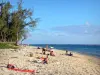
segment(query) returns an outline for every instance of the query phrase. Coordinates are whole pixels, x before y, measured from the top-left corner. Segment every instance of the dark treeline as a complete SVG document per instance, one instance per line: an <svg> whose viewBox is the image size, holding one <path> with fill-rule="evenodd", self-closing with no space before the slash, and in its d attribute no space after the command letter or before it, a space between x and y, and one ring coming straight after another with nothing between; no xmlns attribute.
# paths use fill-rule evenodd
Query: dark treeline
<svg viewBox="0 0 100 75"><path fill-rule="evenodd" d="M22 7L22 0L20 0L17 5L17 9L13 9L13 7L10 2L0 3L0 42L15 42L17 46L19 40L21 40L22 38L22 40L26 38L26 35L27 31L25 29L26 26L33 28L36 26L36 18L35 20L33 19L32 18L32 11L30 9L26 9Z"/></svg>

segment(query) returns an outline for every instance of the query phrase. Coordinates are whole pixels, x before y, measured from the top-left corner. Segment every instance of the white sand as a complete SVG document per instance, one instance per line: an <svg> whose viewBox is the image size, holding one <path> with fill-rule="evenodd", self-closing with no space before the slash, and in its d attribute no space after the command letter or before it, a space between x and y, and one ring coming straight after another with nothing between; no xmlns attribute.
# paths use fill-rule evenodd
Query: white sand
<svg viewBox="0 0 100 75"><path fill-rule="evenodd" d="M35 69L36 71L35 75L100 75L100 59L95 58L90 56L84 55L78 53L74 53L73 52L74 56L68 56L64 55L65 53L65 51L58 50L54 50L54 51L56 55L55 57L51 56L49 56L48 63L49 64L36 63L32 61L39 60L35 57L41 56L40 57L44 56L45 58L45 56L41 54L41 49L36 49L35 47L31 47L27 46L28 47L21 47L21 48L16 50L12 49L5 49L1 50L0 48L0 75L31 75L33 74L23 72L19 72L8 70L6 67L8 63L16 65L14 66L21 69ZM30 52L34 54L33 55L31 58L30 56ZM47 53L49 53L48 51Z"/></svg>

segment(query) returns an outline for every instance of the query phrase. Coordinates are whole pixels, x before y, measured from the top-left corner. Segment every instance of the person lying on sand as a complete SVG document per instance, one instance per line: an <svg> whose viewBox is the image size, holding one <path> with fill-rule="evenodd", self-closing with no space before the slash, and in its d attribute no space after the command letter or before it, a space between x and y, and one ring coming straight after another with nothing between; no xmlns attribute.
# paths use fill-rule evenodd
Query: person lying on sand
<svg viewBox="0 0 100 75"><path fill-rule="evenodd" d="M12 64L7 64L8 71L9 70L17 71L18 73L18 71L21 72L28 72L33 74L34 72L35 74L35 70L22 69L17 68Z"/></svg>
<svg viewBox="0 0 100 75"><path fill-rule="evenodd" d="M54 52L52 51L50 51L50 56L55 56Z"/></svg>
<svg viewBox="0 0 100 75"><path fill-rule="evenodd" d="M40 57L39 60L36 61L39 63L48 64L48 58L49 54L48 53L46 57Z"/></svg>

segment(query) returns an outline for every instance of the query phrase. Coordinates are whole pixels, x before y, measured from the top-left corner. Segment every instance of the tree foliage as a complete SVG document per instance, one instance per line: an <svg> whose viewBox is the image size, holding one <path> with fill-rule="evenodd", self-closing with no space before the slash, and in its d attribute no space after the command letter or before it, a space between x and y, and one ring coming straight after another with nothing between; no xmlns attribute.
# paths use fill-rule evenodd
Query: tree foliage
<svg viewBox="0 0 100 75"><path fill-rule="evenodd" d="M0 17L0 42L15 42L17 44L19 40L21 40L22 39L23 40L22 38L26 39L26 35L24 35L28 32L25 30L25 26L26 27L34 28L36 25L36 21L37 23L36 19L33 19L32 17L32 13L33 13L30 9L26 9L22 7L22 0L21 0L18 2L17 9L13 11L10 10L14 8L13 7L10 2L6 2L3 6L1 3L1 9L0 14L1 12Z"/></svg>

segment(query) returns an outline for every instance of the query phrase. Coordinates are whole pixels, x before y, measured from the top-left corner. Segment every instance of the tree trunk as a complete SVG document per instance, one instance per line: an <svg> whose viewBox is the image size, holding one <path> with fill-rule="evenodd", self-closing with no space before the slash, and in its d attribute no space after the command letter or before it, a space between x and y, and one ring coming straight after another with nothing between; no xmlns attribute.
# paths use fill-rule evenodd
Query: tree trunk
<svg viewBox="0 0 100 75"><path fill-rule="evenodd" d="M21 43L22 45L22 41L23 41L22 39Z"/></svg>
<svg viewBox="0 0 100 75"><path fill-rule="evenodd" d="M17 31L16 38L16 44L18 47L18 33Z"/></svg>
<svg viewBox="0 0 100 75"><path fill-rule="evenodd" d="M6 33L4 31L4 42L6 42Z"/></svg>
<svg viewBox="0 0 100 75"><path fill-rule="evenodd" d="M1 31L1 40L3 43L3 33Z"/></svg>

